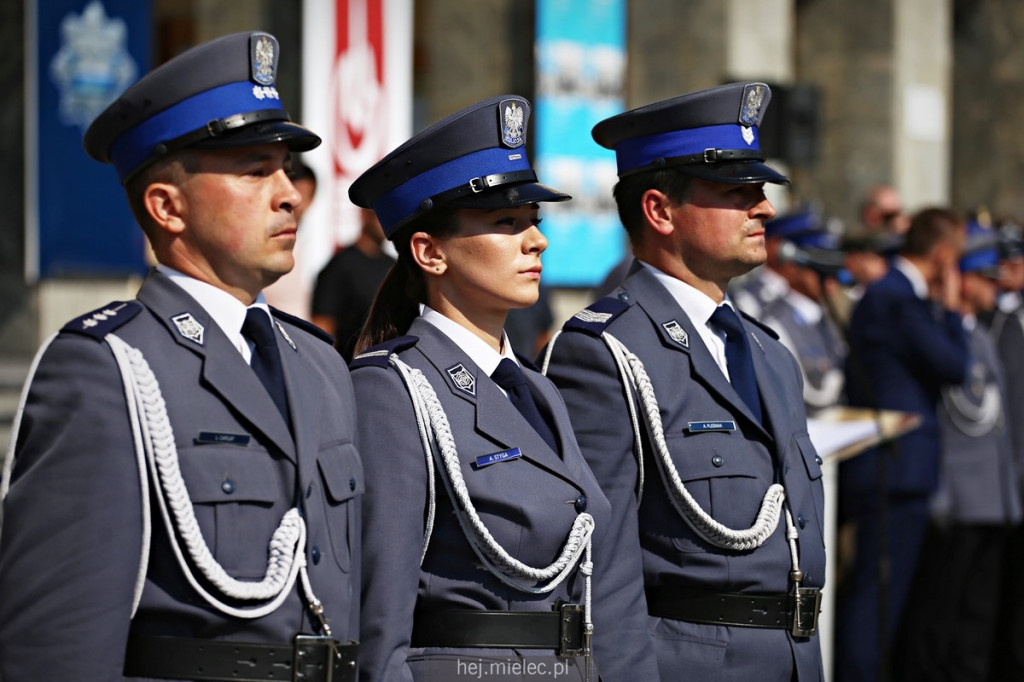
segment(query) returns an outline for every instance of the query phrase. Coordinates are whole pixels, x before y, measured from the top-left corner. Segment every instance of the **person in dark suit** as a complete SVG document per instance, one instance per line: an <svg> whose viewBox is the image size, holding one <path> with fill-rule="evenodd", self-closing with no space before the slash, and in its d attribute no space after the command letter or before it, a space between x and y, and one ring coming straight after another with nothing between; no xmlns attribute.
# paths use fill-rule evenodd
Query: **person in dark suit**
<svg viewBox="0 0 1024 682"><path fill-rule="evenodd" d="M843 462L840 467L840 519L855 524L855 555L839 599L837 618L837 680L878 680L888 673L888 651L905 604L927 527L929 499L938 485L940 448L937 406L943 386L963 384L969 367L968 339L960 313L960 280L958 264L965 238L964 220L950 209L928 208L914 215L901 250L886 276L869 286L854 310L849 328L849 353L846 365L848 399L851 406L911 412L921 416L921 426L891 443ZM879 582L879 572L883 570L887 585Z"/></svg>
<svg viewBox="0 0 1024 682"><path fill-rule="evenodd" d="M764 225L776 212L764 193L764 183L786 183L786 178L765 164L756 133L771 95L763 83L737 83L681 96L622 113L597 124L591 134L600 145L615 150L619 172L615 198L636 259L626 280L611 294L574 315L549 345L543 366L564 397L583 452L612 504L616 533L640 536L650 629L662 680L822 680L822 662L816 627L820 589L826 577L821 460L809 438L797 362L771 330L735 311L725 293L731 280L765 261Z"/></svg>
<svg viewBox="0 0 1024 682"><path fill-rule="evenodd" d="M962 290L960 308L969 339L971 366L964 384L944 387L938 409L941 455L938 488L930 503L931 521L918 564L898 642L897 679L909 682L939 680L964 681L990 681L999 608L1004 596L1000 583L1009 530L1020 523L1022 510L1006 410L1006 380L990 330L979 317L996 309L999 254L995 231L972 220L968 225L968 244L960 263Z"/></svg>
<svg viewBox="0 0 1024 682"><path fill-rule="evenodd" d="M5 496L0 542L0 678L9 680L236 679L268 679L353 680L355 675L360 558L359 501L364 479L356 444L354 397L348 371L326 337L311 325L267 307L260 291L292 267L299 194L286 174L289 151L315 148L321 138L287 118L274 85L279 49L273 35L253 32L228 35L190 50L146 75L102 112L85 134L85 149L100 162L112 163L158 262L133 300L113 303L71 321L42 347L29 378L0 490Z"/></svg>
<svg viewBox="0 0 1024 682"><path fill-rule="evenodd" d="M512 348L503 327L508 311L536 302L546 239L538 229L540 202L567 200L569 196L539 184L524 151L530 106L522 97L510 95L477 103L425 129L385 157L352 184L349 195L358 206L373 206L399 258L380 288L351 367L361 411L359 429L367 482L363 533L362 652L361 675L366 682L453 680L466 676L524 680L602 680L606 682L658 679L645 627L638 541L609 527L611 508L578 449L564 404L555 388Z"/></svg>

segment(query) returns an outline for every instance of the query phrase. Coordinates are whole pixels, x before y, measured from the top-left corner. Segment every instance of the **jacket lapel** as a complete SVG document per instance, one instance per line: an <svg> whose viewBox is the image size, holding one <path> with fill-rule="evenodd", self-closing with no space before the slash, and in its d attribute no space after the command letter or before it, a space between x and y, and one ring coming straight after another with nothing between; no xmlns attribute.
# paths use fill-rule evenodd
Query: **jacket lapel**
<svg viewBox="0 0 1024 682"><path fill-rule="evenodd" d="M201 305L168 278L158 272L153 272L141 287L138 297L162 322L171 336L178 344L199 356L202 361L202 379L218 394L249 421L253 429L260 432L272 441L291 459L295 461L295 445L286 423L264 387L238 351ZM289 401L293 399L293 391L289 391Z"/></svg>
<svg viewBox="0 0 1024 682"><path fill-rule="evenodd" d="M417 319L410 328L409 333L420 338L418 347L432 364L451 395L473 405L476 431L507 448L519 448L523 457L563 477L571 476L558 454L554 452L512 404L493 381L446 336L429 323ZM460 459L467 462L486 452L460 452ZM534 398L538 398L535 379L527 373ZM564 435L553 425L558 438L564 443ZM548 400L544 399L540 409L549 408ZM442 403L447 401L434 384Z"/></svg>
<svg viewBox="0 0 1024 682"><path fill-rule="evenodd" d="M642 268L627 280L624 288L632 294L657 329L663 345L671 350L683 353L689 357L694 377L731 406L737 412L741 413L754 425L768 435L768 433L730 383L699 335L694 324L672 296L648 270ZM750 343L755 359L755 369L759 388L763 387L766 374L763 368L767 364L762 357L758 367L758 353L764 355L758 344L751 339ZM654 370L650 367L646 367L649 374Z"/></svg>

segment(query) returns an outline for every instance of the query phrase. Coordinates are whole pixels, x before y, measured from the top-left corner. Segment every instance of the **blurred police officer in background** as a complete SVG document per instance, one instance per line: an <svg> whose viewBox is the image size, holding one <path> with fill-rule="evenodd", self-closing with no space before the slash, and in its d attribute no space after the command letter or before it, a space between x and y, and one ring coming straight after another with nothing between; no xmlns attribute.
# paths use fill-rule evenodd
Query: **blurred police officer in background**
<svg viewBox="0 0 1024 682"><path fill-rule="evenodd" d="M960 262L962 292L960 309L969 338L971 364L967 379L960 385L943 387L939 412L941 455L938 488L931 501L931 521L901 627L897 679L909 682L940 680L983 682L989 680L999 606L1003 598L1001 583L1004 555L1010 529L1021 522L1021 502L1005 409L1006 381L989 328L980 318L995 309L998 290L999 256L996 232L973 221L969 223L967 249Z"/></svg>
<svg viewBox="0 0 1024 682"><path fill-rule="evenodd" d="M256 32L230 35L191 49L148 74L101 113L85 134L85 148L93 158L113 165L158 262L133 301L116 302L71 321L41 349L27 386L13 451L0 491L6 491L0 547L0 678L5 680L236 679L303 680L353 679L358 613L359 565L358 498L364 485L355 440L354 398L348 372L326 336L306 323L267 307L260 291L292 268L299 194L287 176L289 153L314 148L321 138L287 118L274 84L280 49L273 35Z"/></svg>
<svg viewBox="0 0 1024 682"><path fill-rule="evenodd" d="M997 307L991 318L990 326L1006 378L1006 416L1011 438L1018 494L1024 497L1024 355L1021 351L1024 346L1024 234L1017 220L1003 220L998 229L1000 253L999 280L1000 293ZM1008 544L1001 588L1001 610L995 638L995 651L992 661L991 679L1000 682L1011 682L1024 678L1024 609L1019 608L1024 601L1024 583L1019 579L1024 570L1024 524L1018 524L1012 532Z"/></svg>
<svg viewBox="0 0 1024 682"><path fill-rule="evenodd" d="M735 83L662 101L606 119L592 129L595 141L616 152L619 180L613 193L637 260L620 288L572 317L548 347L547 373L564 394L580 445L611 502L623 533L640 533L649 621L662 680L822 680L824 674L816 628L819 592L825 578L821 460L808 437L799 366L771 330L736 312L725 294L730 281L766 261L764 224L776 215L762 188L766 182L785 183L788 179L763 163L757 130L772 93L763 83Z"/></svg>
<svg viewBox="0 0 1024 682"><path fill-rule="evenodd" d="M964 220L952 210L929 207L914 216L900 252L883 278L869 285L854 309L848 332L849 351L846 367L847 395L851 406L911 412L921 416L921 427L889 443L840 463L840 517L855 524L855 548L852 566L844 582L837 615L837 680L878 680L887 673L888 653L911 584L929 518L929 501L938 484L940 448L937 407L943 385L960 385L968 375L969 357L968 339L960 313L961 287L958 263L964 244Z"/></svg>
<svg viewBox="0 0 1024 682"><path fill-rule="evenodd" d="M803 376L803 395L809 414L836 405L843 398L845 343L840 330L826 305L826 289L838 286L835 278L842 266L843 253L835 250L839 235L830 234L817 210L805 209L774 218L765 225L767 259L765 265L755 270L730 292L738 307L775 331L782 342L796 357Z"/></svg>
<svg viewBox="0 0 1024 682"><path fill-rule="evenodd" d="M467 675L519 680L602 678L605 682L656 681L657 671L647 633L638 537L613 525L610 506L576 444L565 405L554 386L514 352L504 327L509 310L536 303L547 238L538 230L540 202L563 201L569 196L539 184L524 150L531 105L513 94L477 103L425 129L355 180L349 194L356 205L373 208L399 255L375 300L351 367L360 410L359 432L367 483L364 532L361 678L367 682L455 680Z"/></svg>

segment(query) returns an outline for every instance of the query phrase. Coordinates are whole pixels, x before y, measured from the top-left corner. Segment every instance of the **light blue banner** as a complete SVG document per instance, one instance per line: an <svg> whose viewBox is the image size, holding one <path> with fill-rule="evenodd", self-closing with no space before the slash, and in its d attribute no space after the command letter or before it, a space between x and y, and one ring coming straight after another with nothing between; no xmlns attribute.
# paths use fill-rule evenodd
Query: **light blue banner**
<svg viewBox="0 0 1024 682"><path fill-rule="evenodd" d="M550 242L544 257L544 281L547 286L591 287L599 283L624 254L626 238L615 209L612 190L617 179L614 153L595 144L589 132L597 122L624 110L626 0L537 0L537 91L534 104L535 163L542 182L573 195L573 201L543 205L544 231Z"/></svg>

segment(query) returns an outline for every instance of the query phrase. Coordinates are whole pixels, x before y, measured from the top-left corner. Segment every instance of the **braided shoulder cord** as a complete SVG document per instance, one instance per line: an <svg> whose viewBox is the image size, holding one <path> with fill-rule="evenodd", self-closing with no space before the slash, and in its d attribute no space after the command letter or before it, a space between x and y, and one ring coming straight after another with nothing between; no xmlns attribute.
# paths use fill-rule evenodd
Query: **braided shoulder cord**
<svg viewBox="0 0 1024 682"><path fill-rule="evenodd" d="M613 336L605 332L602 336L618 362L628 368L630 381L638 392L649 434L658 454L657 461L674 507L680 515L697 535L714 546L730 550L743 551L760 547L774 532L781 517L785 494L782 484L772 484L766 492L754 524L749 529L737 530L729 528L717 521L702 509L686 488L671 458L664 435L657 399L651 382L641 360Z"/></svg>
<svg viewBox="0 0 1024 682"><path fill-rule="evenodd" d="M156 497L172 548L186 579L207 603L222 613L235 617L253 619L275 612L289 595L299 573L311 608L316 613L321 604L312 592L306 573L305 547L306 527L298 510L294 508L287 511L270 541L268 565L264 578L258 582L240 581L231 577L214 558L202 535L181 473L166 405L154 374L140 351L111 333L105 338L113 350L125 381L130 409L138 424ZM260 606L240 608L227 604L204 588L192 572L178 539L179 535L190 558L206 580L225 597L238 600L268 602Z"/></svg>
<svg viewBox="0 0 1024 682"><path fill-rule="evenodd" d="M582 513L576 517L560 554L550 566L538 569L523 563L508 553L491 534L476 511L463 478L453 435L444 410L433 388L420 370L411 367L392 354L389 359L404 381L412 398L422 441L428 461L432 456L437 458L444 484L456 510L456 516L471 547L492 574L508 585L523 592L538 594L552 592L569 574L583 556L580 571L585 577L585 623L591 628L591 586L592 564L591 551L594 520L590 514Z"/></svg>
<svg viewBox="0 0 1024 682"><path fill-rule="evenodd" d="M998 386L990 384L985 386L981 403L976 405L966 397L965 392L962 386L956 386L946 387L942 392L942 401L951 422L964 434L973 437L983 436L991 431L1003 418L1002 402Z"/></svg>
<svg viewBox="0 0 1024 682"><path fill-rule="evenodd" d="M641 423L638 413L633 393L629 388L632 384L628 367L621 355L612 354L619 372L634 435L634 453L638 470L635 492L638 507L642 501L645 477ZM552 353L556 342L563 330L559 329L552 336L546 348L541 366L541 374L547 375Z"/></svg>

